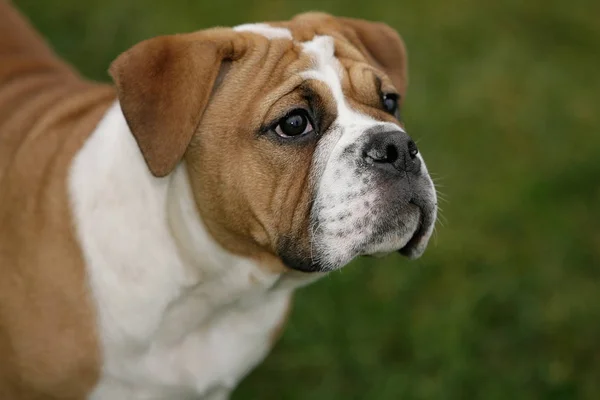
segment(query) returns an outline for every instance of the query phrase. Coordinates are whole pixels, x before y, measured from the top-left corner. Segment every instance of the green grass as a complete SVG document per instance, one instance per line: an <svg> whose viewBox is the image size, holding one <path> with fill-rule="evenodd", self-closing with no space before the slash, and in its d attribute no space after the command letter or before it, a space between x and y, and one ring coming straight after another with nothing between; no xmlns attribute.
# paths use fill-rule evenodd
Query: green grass
<svg viewBox="0 0 600 400"><path fill-rule="evenodd" d="M362 259L298 293L294 311L284 336L264 364L247 378L234 395L234 399L486 399L598 399L600 391L600 2L577 0L568 1L514 0L487 2L473 0L383 1L272 1L112 0L17 0L20 5L61 54L91 78L107 80L106 67L116 55L134 43L149 36L252 21L287 18L300 11L319 9L337 14L386 21L403 35L409 48L411 82L404 115L410 132L418 142L447 202L442 202L444 221L424 258L412 263L395 256L382 260Z"/></svg>

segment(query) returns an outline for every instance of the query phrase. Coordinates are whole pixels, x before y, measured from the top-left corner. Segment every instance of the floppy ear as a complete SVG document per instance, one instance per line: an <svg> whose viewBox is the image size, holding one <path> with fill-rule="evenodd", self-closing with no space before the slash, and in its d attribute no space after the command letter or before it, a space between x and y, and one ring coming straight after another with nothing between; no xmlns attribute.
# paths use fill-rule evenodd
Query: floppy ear
<svg viewBox="0 0 600 400"><path fill-rule="evenodd" d="M140 43L119 56L112 64L109 71L116 85L120 104L127 123L135 139L152 174L158 177L168 175L182 158L200 122L219 72L222 60L238 58L240 46L235 46L236 33L229 29L215 29L189 34L157 37Z"/></svg>
<svg viewBox="0 0 600 400"><path fill-rule="evenodd" d="M406 48L402 39L396 31L387 24L379 22L371 22L363 20L348 18L339 18L346 37L366 55L374 65L378 66L387 73L395 87L398 89L402 98L404 97L406 90L408 77Z"/></svg>

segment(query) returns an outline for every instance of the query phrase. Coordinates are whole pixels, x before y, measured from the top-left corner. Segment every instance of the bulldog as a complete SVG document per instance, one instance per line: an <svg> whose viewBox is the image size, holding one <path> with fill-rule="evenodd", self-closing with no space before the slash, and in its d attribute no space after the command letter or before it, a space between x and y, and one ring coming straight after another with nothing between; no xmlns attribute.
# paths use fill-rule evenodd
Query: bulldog
<svg viewBox="0 0 600 400"><path fill-rule="evenodd" d="M7 0L0 1L0 399L91 399L95 400L226 399L239 381L266 356L283 324L294 289L342 267L358 256L399 252L413 259L423 253L436 220L436 194L419 149L405 130L400 114L407 83L406 51L400 36L388 25L315 13L302 14L289 21L245 25L151 38L122 53L109 68L115 86L88 82L55 55Z"/></svg>

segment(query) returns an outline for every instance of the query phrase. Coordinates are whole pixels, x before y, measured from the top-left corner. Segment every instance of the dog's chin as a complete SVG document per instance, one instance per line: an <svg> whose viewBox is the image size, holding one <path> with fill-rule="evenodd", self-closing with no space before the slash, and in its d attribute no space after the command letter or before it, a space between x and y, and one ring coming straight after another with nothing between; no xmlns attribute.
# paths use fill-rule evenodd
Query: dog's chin
<svg viewBox="0 0 600 400"><path fill-rule="evenodd" d="M394 253L398 252L404 255L404 251L413 252L413 247L420 241L417 237L419 230L419 224L412 224L417 226L415 226L407 232L401 235L390 235L393 239L367 247L367 250L359 255L378 258L382 258Z"/></svg>
<svg viewBox="0 0 600 400"><path fill-rule="evenodd" d="M380 248L376 246L361 255L382 258L396 252L410 259L415 259L420 257L426 249L431 229L432 220L432 216L420 210L403 221L403 229L397 230L403 234L397 234L397 240L385 242Z"/></svg>
<svg viewBox="0 0 600 400"><path fill-rule="evenodd" d="M426 248L426 244L423 244L423 237L419 234L417 229L410 238L405 244L399 244L388 250L362 254L362 256L378 258L383 258L388 256L394 253L398 253L410 259L415 259L420 257L424 252Z"/></svg>

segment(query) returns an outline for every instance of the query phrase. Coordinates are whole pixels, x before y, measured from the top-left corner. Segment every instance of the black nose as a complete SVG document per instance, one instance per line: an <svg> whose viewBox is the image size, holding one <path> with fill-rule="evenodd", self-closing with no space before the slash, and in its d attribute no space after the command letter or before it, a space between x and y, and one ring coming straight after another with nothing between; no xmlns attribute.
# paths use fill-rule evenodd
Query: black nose
<svg viewBox="0 0 600 400"><path fill-rule="evenodd" d="M404 172L418 173L420 169L420 160L417 156L418 152L417 146L413 140L403 131L390 131L388 132L379 132L370 134L363 148L362 157L369 164L376 168L394 173Z"/></svg>

